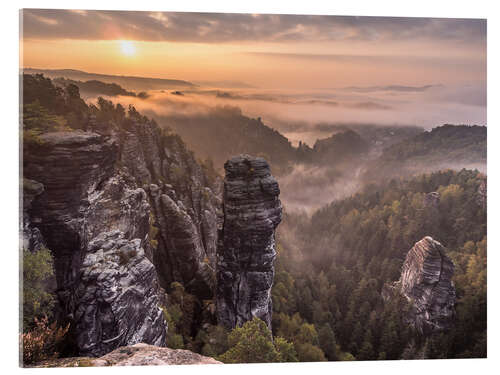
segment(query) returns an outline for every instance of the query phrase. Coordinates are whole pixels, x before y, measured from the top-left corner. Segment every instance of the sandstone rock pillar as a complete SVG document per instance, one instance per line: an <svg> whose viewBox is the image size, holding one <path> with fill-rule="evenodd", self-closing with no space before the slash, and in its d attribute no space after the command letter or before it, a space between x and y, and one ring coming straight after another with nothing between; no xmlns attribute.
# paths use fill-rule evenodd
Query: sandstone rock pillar
<svg viewBox="0 0 500 375"><path fill-rule="evenodd" d="M272 302L271 297L271 289L274 277L274 260L276 256L275 241L275 230L282 218L282 207L279 198L280 191L276 179L271 175L269 165L263 158L239 155L226 162L224 166L226 171L223 200L224 222L219 238L217 252L217 279L216 298L218 323L230 329L256 317L261 318L271 329Z"/></svg>

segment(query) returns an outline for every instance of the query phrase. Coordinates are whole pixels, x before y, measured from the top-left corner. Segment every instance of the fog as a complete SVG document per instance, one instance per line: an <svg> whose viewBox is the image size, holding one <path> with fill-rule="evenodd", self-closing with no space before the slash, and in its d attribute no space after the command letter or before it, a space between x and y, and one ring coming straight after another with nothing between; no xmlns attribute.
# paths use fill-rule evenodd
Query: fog
<svg viewBox="0 0 500 375"><path fill-rule="evenodd" d="M363 168L359 166L352 169L345 165L334 168L305 165L300 164L295 166L290 174L279 178L279 182L281 191L280 199L283 201L285 208L288 212L298 212L302 211L308 215L312 214L316 210L329 203L335 200L347 197L357 192L362 187L361 174Z"/></svg>
<svg viewBox="0 0 500 375"><path fill-rule="evenodd" d="M170 125L170 117L208 115L217 108L228 106L248 117L261 118L264 124L277 130L289 139L295 146L301 141L313 146L317 139L322 139L349 128L354 130L370 141L373 146L369 154L331 166L304 164L293 165L287 174L278 176L284 208L289 212L303 212L309 216L315 210L337 199L345 198L363 188L363 177L370 160L374 160L381 152L381 147L415 134L417 126L429 129L447 123L485 124L485 102L477 95L466 96L468 94L478 94L479 87L467 87L455 91L440 84L419 87L388 86L384 87L352 87L304 92L261 90L253 88L235 90L218 87L208 87L183 91L163 90L148 90L149 97L145 99L128 96L107 97L107 99L126 105L132 104L142 113L157 120L160 125ZM445 165L413 165L415 173L453 167L449 163ZM389 130L404 128L414 131L381 138L381 134L395 134ZM469 167L485 171L486 165L472 163ZM376 127L386 127L388 132L369 132ZM97 98L88 96L86 101L95 102ZM222 174L222 165L215 165ZM460 169L465 165L456 165Z"/></svg>
<svg viewBox="0 0 500 375"><path fill-rule="evenodd" d="M414 87L393 85L372 87L353 87L311 90L306 92L291 90L281 91L249 88L236 90L219 87L201 87L197 90L180 91L176 96L171 90L149 91L150 97L145 100L131 97L115 97L110 100L128 104L134 104L138 110L154 116L185 115L198 114L210 111L213 107L228 105L239 107L244 115L254 118L260 117L265 124L281 132L295 145L300 141L313 145L316 139L331 136L326 128L318 128L318 124L323 123L337 124L341 123L358 124L366 123L399 126L419 126L427 129L447 123L486 125L486 89L480 84L453 87L438 84Z"/></svg>

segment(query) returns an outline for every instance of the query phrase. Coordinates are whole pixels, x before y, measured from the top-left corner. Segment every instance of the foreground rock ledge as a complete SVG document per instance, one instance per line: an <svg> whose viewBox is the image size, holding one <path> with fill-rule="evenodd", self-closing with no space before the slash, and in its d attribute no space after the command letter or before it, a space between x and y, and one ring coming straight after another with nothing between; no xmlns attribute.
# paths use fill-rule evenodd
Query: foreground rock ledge
<svg viewBox="0 0 500 375"><path fill-rule="evenodd" d="M183 365L210 364L222 364L222 363L210 357L203 356L188 350L173 349L140 343L132 346L121 347L99 358L81 357L63 358L45 361L33 366L36 367L89 367L112 366L122 366Z"/></svg>

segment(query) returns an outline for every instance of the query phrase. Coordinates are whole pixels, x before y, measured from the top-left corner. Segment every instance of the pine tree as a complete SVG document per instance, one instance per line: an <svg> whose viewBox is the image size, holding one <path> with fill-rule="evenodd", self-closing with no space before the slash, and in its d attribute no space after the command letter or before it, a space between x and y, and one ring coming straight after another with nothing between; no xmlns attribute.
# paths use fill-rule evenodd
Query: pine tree
<svg viewBox="0 0 500 375"><path fill-rule="evenodd" d="M324 352L329 361L334 361L338 360L337 346L336 339L335 335L329 323L324 324L318 332L319 342L321 348Z"/></svg>
<svg viewBox="0 0 500 375"><path fill-rule="evenodd" d="M241 327L235 328L229 335L228 340L230 349L219 357L222 362L227 363L256 363L279 362L281 358L273 343L271 333L265 323L257 317L252 320L247 322Z"/></svg>

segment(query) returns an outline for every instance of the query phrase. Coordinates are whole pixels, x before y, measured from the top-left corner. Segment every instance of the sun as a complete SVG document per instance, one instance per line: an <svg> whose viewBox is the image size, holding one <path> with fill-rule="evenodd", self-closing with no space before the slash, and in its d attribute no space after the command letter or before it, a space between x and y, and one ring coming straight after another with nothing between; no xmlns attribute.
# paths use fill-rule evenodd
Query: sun
<svg viewBox="0 0 500 375"><path fill-rule="evenodd" d="M135 44L131 41L125 40L121 40L120 43L121 51L124 55L131 56L135 55L136 51L136 49Z"/></svg>

